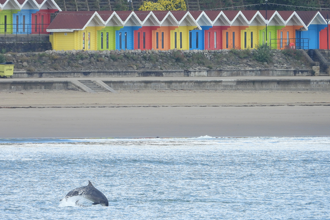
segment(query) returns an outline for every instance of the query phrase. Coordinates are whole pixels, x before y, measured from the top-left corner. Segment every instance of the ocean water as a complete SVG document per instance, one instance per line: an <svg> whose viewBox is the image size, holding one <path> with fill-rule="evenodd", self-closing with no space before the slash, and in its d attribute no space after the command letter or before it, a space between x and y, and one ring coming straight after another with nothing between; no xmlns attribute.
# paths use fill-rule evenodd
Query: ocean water
<svg viewBox="0 0 330 220"><path fill-rule="evenodd" d="M90 139L64 140L56 139L44 140L32 139L12 140L0 139L0 219L207 219L330 219L330 137L304 137L280 138L276 137L260 138L215 138L206 136L197 138L159 139ZM91 205L88 200L84 202L84 207L77 205L60 205L60 200L72 189L87 185L89 179L108 198L110 206Z"/></svg>

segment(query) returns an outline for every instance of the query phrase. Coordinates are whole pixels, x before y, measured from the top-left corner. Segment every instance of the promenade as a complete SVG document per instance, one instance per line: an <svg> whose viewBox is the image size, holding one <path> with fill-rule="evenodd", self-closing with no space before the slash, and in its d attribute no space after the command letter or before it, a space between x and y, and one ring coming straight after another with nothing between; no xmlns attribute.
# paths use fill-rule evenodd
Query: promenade
<svg viewBox="0 0 330 220"><path fill-rule="evenodd" d="M267 89L255 91L251 90L210 90L194 89L179 90L173 89L159 90L120 90L92 93L82 91L64 90L39 90L1 91L0 96L0 134L1 138L96 138L129 137L193 137L205 135L218 136L328 136L330 129L330 90L313 91L305 90L294 90L294 91ZM202 77L194 77L174 78L170 77L100 78L36 78L14 79L1 79L0 83L21 82L55 82L77 80L90 80L142 82L148 81L153 82L178 81L193 82L249 80L302 81L306 80L327 82L330 77L306 77L224 77L220 78Z"/></svg>

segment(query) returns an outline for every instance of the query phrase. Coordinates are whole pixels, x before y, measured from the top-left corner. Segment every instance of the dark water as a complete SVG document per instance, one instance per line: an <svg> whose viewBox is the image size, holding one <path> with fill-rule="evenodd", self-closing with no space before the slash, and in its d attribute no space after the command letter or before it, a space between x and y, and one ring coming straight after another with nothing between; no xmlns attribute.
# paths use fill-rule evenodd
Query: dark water
<svg viewBox="0 0 330 220"><path fill-rule="evenodd" d="M301 138L220 138L202 137L189 139L119 139L109 140L0 140L0 174L1 178L0 193L0 219L206 219L330 219L330 183L330 138L307 137ZM87 180L91 180L95 186L106 195L109 201L109 207L87 205L87 207L71 206L61 206L59 201L72 189L87 184Z"/></svg>

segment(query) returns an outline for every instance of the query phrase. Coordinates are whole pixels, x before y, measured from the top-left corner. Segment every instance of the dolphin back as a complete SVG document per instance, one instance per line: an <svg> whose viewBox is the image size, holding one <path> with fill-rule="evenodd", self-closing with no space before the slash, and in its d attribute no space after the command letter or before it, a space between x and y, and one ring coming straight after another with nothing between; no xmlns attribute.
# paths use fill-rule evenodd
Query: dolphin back
<svg viewBox="0 0 330 220"><path fill-rule="evenodd" d="M107 206L108 206L108 201L106 197L102 192L97 189L89 182L88 186L86 186L86 191L83 196L87 199L88 199L94 202L94 204L101 204Z"/></svg>
<svg viewBox="0 0 330 220"><path fill-rule="evenodd" d="M100 204L104 206L108 206L108 201L105 195L93 186L91 182L89 180L89 184L86 186L81 187L74 189L67 194L66 197L67 198L77 196L82 196L87 199L93 202L93 204Z"/></svg>

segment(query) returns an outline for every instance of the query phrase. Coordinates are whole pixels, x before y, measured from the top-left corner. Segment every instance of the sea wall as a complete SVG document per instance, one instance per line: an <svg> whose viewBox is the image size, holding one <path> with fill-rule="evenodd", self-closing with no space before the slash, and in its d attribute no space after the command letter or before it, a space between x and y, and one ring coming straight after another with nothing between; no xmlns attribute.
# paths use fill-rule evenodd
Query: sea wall
<svg viewBox="0 0 330 220"><path fill-rule="evenodd" d="M79 87L75 86L72 82L68 81L10 81L12 82L6 81L0 81L0 91L28 91L32 90L43 91L65 91L69 90L78 91L82 91Z"/></svg>
<svg viewBox="0 0 330 220"><path fill-rule="evenodd" d="M243 69L201 69L191 70L187 70L128 70L116 71L97 70L65 71L40 71L36 72L18 71L14 72L13 78L62 78L99 77L219 77L242 76L310 76L315 73L310 69Z"/></svg>
<svg viewBox="0 0 330 220"><path fill-rule="evenodd" d="M330 79L284 79L223 79L209 80L198 78L200 79L180 80L172 80L168 79L164 80L124 80L114 80L108 79L101 82L115 91L136 90L211 90L215 91L226 90L240 90L261 91L265 90L274 91L330 91ZM23 91L28 90L49 91L53 90L62 91L70 90L77 91L87 91L78 85L82 83L75 83L79 80L56 80L58 81L43 79L45 80L22 80L18 81L4 80L0 80L0 91Z"/></svg>
<svg viewBox="0 0 330 220"><path fill-rule="evenodd" d="M260 91L264 90L293 91L330 91L330 80L321 80L301 79L297 80L283 79L257 79L235 80L230 79L226 80L215 80L209 81L191 80L187 81L183 80L177 80L173 81L171 80L153 81L149 80L139 81L130 81L126 80L120 81L104 81L107 85L115 90L184 90L251 90Z"/></svg>

